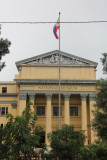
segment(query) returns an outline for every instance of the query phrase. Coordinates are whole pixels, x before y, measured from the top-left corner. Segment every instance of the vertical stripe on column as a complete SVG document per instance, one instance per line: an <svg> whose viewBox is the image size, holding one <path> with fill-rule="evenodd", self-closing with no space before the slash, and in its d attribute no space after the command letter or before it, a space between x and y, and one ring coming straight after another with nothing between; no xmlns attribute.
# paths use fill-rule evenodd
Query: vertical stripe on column
<svg viewBox="0 0 107 160"><path fill-rule="evenodd" d="M46 107L46 143L49 147L50 143L48 140L47 135L47 134L51 132L52 130L51 120L52 116L51 118L51 111L52 113L51 108L52 108L51 103L52 95L50 94L46 94L47 103L45 104L47 104Z"/></svg>
<svg viewBox="0 0 107 160"><path fill-rule="evenodd" d="M64 94L64 124L70 124L70 113L69 102L70 94Z"/></svg>
<svg viewBox="0 0 107 160"><path fill-rule="evenodd" d="M85 132L86 139L85 144L86 145L88 145L87 132L87 109L86 100L87 96L85 95L81 95L81 118L82 126L82 130L86 131Z"/></svg>
<svg viewBox="0 0 107 160"><path fill-rule="evenodd" d="M26 108L26 104L27 94L19 94L19 115L22 115L23 110Z"/></svg>

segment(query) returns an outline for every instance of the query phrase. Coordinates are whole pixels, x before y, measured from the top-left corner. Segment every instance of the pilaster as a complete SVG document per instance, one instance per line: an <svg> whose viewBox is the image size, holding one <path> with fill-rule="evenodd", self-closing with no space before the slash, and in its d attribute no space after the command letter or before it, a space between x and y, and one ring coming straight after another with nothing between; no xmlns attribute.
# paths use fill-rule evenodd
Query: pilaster
<svg viewBox="0 0 107 160"><path fill-rule="evenodd" d="M91 95L90 93L89 98L90 112L90 122L91 124L94 118L94 116L92 112L93 111L95 110L94 105L96 104L95 100L94 96L95 98L95 95ZM93 130L93 129L91 125L91 136L90 134L91 138L91 143L95 143L94 142L96 138L95 133Z"/></svg>
<svg viewBox="0 0 107 160"><path fill-rule="evenodd" d="M46 106L46 144L49 145L50 145L50 142L48 141L47 134L51 132L52 132L52 126L51 122L52 124L51 120L51 116L52 110L51 112L52 108L51 104L52 94L46 94L46 101L47 99Z"/></svg>
<svg viewBox="0 0 107 160"><path fill-rule="evenodd" d="M70 94L64 94L64 124L70 124L70 114L69 111L70 113L69 102Z"/></svg>
<svg viewBox="0 0 107 160"><path fill-rule="evenodd" d="M19 115L22 115L23 110L26 108L26 104L27 94L19 94Z"/></svg>
<svg viewBox="0 0 107 160"><path fill-rule="evenodd" d="M81 116L82 130L86 131L85 132L86 140L85 145L88 145L87 132L87 108L86 101L87 95L83 94L81 96Z"/></svg>

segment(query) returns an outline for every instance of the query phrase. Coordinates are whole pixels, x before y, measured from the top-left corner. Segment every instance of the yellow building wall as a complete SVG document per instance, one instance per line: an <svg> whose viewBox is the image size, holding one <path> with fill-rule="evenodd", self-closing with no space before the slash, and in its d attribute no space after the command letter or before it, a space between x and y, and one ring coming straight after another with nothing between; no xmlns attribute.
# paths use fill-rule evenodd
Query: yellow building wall
<svg viewBox="0 0 107 160"><path fill-rule="evenodd" d="M59 70L58 66L54 67L56 66L52 67L51 65L48 67L44 65L41 66L43 67L39 67L35 65L35 67L25 67L25 66L20 69L19 74L20 75L16 75L16 78L19 79L43 79L41 80L46 79L52 79L54 80L59 78ZM88 66L88 68L85 64L84 66L61 66L61 80L66 80L64 79L71 80L92 80L96 79L96 75L95 68L91 66Z"/></svg>

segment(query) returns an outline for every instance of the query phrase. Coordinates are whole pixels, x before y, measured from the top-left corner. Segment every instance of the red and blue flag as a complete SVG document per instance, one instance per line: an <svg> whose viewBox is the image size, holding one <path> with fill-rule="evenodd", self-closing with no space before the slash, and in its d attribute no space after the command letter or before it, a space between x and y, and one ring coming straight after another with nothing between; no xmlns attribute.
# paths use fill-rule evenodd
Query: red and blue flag
<svg viewBox="0 0 107 160"><path fill-rule="evenodd" d="M57 23L56 23L53 28L53 32L57 40L58 38L59 40L58 34L57 36L57 32L60 27L60 21L58 17Z"/></svg>

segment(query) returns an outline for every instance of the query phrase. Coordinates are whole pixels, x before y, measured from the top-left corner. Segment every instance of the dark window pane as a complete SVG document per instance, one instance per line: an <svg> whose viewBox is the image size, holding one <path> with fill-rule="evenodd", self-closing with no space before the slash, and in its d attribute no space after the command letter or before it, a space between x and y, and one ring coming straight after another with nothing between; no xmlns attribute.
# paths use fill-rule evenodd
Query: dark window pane
<svg viewBox="0 0 107 160"><path fill-rule="evenodd" d="M78 116L78 107L70 107L70 116Z"/></svg>
<svg viewBox="0 0 107 160"><path fill-rule="evenodd" d="M58 116L59 114L59 107L55 107L57 106L53 107L53 116ZM62 114L62 107L61 109L61 116Z"/></svg>
<svg viewBox="0 0 107 160"><path fill-rule="evenodd" d="M1 115L5 115L5 107L2 107Z"/></svg>
<svg viewBox="0 0 107 160"><path fill-rule="evenodd" d="M6 107L6 116L8 113L8 107Z"/></svg>
<svg viewBox="0 0 107 160"><path fill-rule="evenodd" d="M37 106L37 115L42 116L46 115L45 114L45 106Z"/></svg>
<svg viewBox="0 0 107 160"><path fill-rule="evenodd" d="M3 128L3 124L1 124L1 128Z"/></svg>
<svg viewBox="0 0 107 160"><path fill-rule="evenodd" d="M2 87L2 93L7 93L7 87Z"/></svg>

